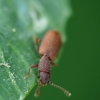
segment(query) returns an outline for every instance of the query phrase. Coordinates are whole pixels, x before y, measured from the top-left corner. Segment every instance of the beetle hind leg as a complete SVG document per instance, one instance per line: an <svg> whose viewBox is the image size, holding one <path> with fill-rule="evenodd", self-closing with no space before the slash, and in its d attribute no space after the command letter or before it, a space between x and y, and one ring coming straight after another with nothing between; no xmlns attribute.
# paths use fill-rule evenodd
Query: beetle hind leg
<svg viewBox="0 0 100 100"><path fill-rule="evenodd" d="M39 45L41 41L41 39L37 37L36 37L32 40L34 40L35 49L39 52Z"/></svg>
<svg viewBox="0 0 100 100"><path fill-rule="evenodd" d="M56 66L58 65L54 62L52 61L51 61L51 65Z"/></svg>

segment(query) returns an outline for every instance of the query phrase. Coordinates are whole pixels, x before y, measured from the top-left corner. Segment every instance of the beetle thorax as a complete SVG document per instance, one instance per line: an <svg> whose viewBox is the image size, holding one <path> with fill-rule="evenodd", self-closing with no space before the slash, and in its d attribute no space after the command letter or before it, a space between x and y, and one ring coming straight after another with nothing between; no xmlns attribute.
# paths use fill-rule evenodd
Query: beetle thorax
<svg viewBox="0 0 100 100"><path fill-rule="evenodd" d="M51 62L49 58L48 59L47 55L43 55L40 60L38 68L39 74L39 80L41 84L45 84L49 82L50 76L50 62Z"/></svg>

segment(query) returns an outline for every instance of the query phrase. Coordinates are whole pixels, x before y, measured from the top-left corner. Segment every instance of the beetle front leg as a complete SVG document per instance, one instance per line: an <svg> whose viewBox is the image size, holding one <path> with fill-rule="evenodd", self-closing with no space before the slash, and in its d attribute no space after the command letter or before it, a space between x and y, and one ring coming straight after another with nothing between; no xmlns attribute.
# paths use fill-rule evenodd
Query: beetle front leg
<svg viewBox="0 0 100 100"><path fill-rule="evenodd" d="M37 68L38 66L38 64L34 64L31 66L30 67L26 76L24 76L25 79L29 77L30 73L30 69L33 68Z"/></svg>
<svg viewBox="0 0 100 100"><path fill-rule="evenodd" d="M41 41L41 39L37 37L33 39L35 40L34 41L35 48L39 53L39 45Z"/></svg>

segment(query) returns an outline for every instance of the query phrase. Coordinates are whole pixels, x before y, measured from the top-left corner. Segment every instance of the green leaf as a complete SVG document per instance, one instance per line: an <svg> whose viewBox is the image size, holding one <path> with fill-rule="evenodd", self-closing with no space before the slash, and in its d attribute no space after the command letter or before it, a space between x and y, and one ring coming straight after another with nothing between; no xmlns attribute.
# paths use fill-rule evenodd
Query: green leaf
<svg viewBox="0 0 100 100"><path fill-rule="evenodd" d="M38 63L39 58L38 54L35 49L34 46L32 38L34 36L38 36L41 38L46 31L50 29L55 29L62 33L61 34L63 38L64 41L65 39L65 32L64 30L66 21L67 21L71 14L71 11L70 4L69 0L1 0L0 3L0 91L0 100L23 100L30 91L34 86L36 84L36 80L37 78L35 69L31 70L31 74L28 79L25 80L24 77L26 75L30 65L33 64Z"/></svg>

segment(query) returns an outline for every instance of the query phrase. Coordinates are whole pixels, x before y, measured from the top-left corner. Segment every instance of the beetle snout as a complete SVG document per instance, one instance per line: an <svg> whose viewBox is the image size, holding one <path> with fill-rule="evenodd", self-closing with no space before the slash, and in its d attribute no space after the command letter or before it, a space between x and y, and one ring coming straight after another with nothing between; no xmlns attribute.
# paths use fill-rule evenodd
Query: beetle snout
<svg viewBox="0 0 100 100"><path fill-rule="evenodd" d="M48 84L41 84L41 86L46 86Z"/></svg>

